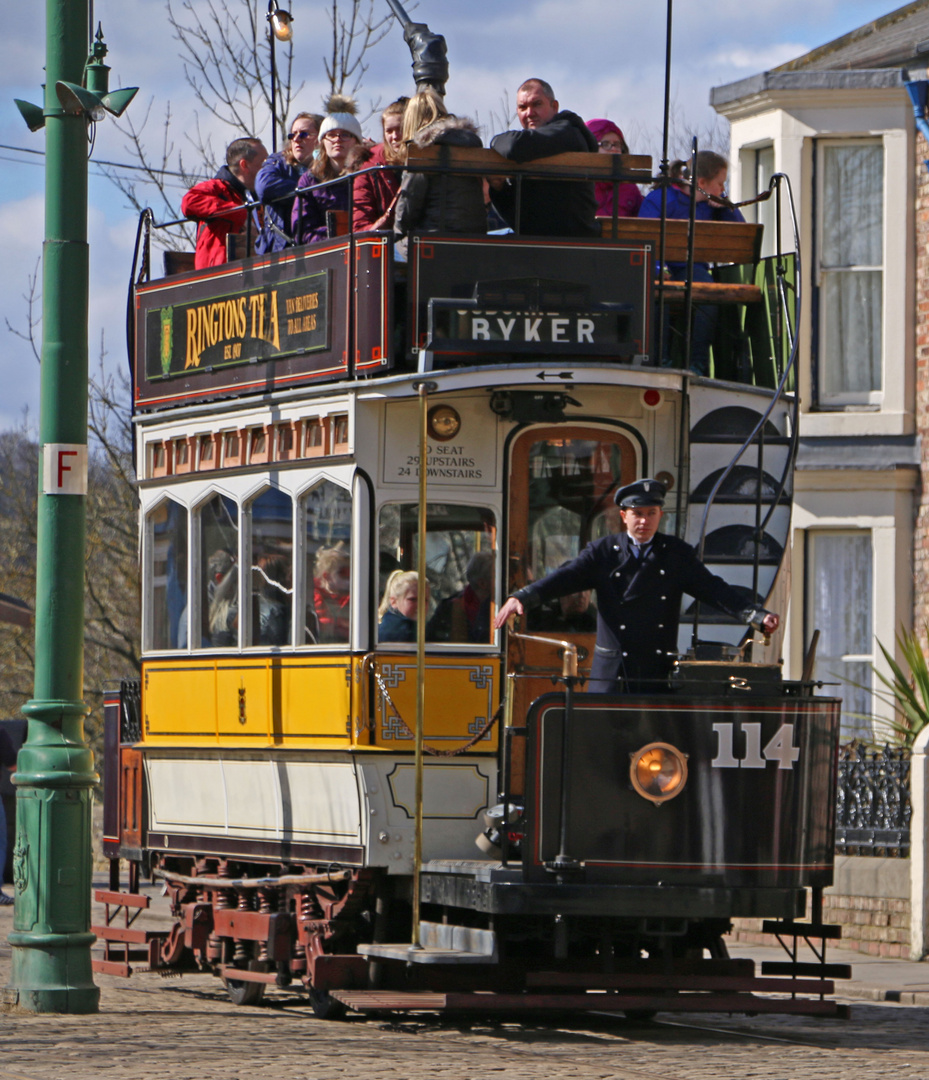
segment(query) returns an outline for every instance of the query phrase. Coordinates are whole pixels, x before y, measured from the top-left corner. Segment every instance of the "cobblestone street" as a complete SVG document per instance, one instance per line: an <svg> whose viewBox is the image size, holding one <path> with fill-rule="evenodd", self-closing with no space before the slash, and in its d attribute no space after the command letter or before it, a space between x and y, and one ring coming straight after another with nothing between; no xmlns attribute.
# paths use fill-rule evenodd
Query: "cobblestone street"
<svg viewBox="0 0 929 1080"><path fill-rule="evenodd" d="M168 980L143 974L128 982L100 975L101 1012L92 1016L41 1016L15 1010L0 1014L0 1079L5 1080L80 1080L87 1079L256 1080L282 1076L315 1080L421 1078L425 1080L480 1080L500 1073L508 1080L542 1080L561 1077L699 1080L722 1077L818 1080L929 1079L929 1008L854 1001L851 1021L819 1021L801 1018L660 1015L656 1024L638 1025L620 1018L574 1017L567 1024L528 1022L466 1024L426 1016L325 1022L315 1019L301 992L271 990L259 1008L233 1007L219 981L200 975ZM12 908L0 909L0 986L9 981Z"/></svg>

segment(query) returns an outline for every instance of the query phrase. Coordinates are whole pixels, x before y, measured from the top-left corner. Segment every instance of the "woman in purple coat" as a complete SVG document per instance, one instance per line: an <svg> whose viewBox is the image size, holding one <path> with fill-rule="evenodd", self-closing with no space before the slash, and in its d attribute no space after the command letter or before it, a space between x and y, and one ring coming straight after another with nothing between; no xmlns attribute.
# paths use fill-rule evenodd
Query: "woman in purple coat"
<svg viewBox="0 0 929 1080"><path fill-rule="evenodd" d="M328 235L326 214L331 210L347 210L349 203L348 181L319 188L319 184L350 174L349 155L362 141L361 127L354 114L355 106L352 99L333 94L329 101L328 114L319 128L318 154L311 167L300 179L297 186L297 197L293 208L292 231L296 245L314 243L326 239Z"/></svg>

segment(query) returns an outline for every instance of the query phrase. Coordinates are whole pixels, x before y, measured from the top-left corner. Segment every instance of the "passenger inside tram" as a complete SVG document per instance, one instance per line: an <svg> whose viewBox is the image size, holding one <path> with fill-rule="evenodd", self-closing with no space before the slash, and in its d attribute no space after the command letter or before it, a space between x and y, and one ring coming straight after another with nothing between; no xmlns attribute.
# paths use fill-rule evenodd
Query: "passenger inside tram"
<svg viewBox="0 0 929 1080"><path fill-rule="evenodd" d="M349 552L340 540L334 547L322 548L316 553L314 571L313 591L314 595L314 615L317 628L316 643L347 643L349 639L350 593L351 565Z"/></svg>
<svg viewBox="0 0 929 1080"><path fill-rule="evenodd" d="M256 644L280 646L290 644L291 606L291 593L290 580L292 575L290 559L280 554L262 556L253 568L253 578L257 578L257 618L258 632Z"/></svg>
<svg viewBox="0 0 929 1080"><path fill-rule="evenodd" d="M493 603L493 592L495 557L494 551L478 551L469 559L465 572L466 584L461 591L441 601L427 626L427 639L434 641L485 643L492 641Z"/></svg>
<svg viewBox="0 0 929 1080"><path fill-rule="evenodd" d="M378 642L415 642L417 635L416 623L418 611L418 575L416 571L395 570L389 577L378 611Z"/></svg>
<svg viewBox="0 0 929 1080"><path fill-rule="evenodd" d="M237 644L238 611L238 568L233 556L228 550L219 549L210 556L208 564L209 577L207 586L209 630L210 645L214 647L233 645Z"/></svg>

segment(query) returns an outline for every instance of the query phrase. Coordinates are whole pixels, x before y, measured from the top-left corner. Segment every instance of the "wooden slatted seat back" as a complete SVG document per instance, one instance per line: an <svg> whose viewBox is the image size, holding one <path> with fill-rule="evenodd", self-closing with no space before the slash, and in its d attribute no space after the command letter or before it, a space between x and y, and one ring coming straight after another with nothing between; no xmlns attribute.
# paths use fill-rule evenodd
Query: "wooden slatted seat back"
<svg viewBox="0 0 929 1080"><path fill-rule="evenodd" d="M439 166L454 171L477 172L487 176L503 176L514 177L520 174L540 174L544 176L567 172L566 180L616 180L647 184L652 180L652 158L646 155L618 155L593 152L572 152L522 163L511 161L491 149L456 147L434 144L426 148L411 147L408 160L411 166Z"/></svg>
<svg viewBox="0 0 929 1080"><path fill-rule="evenodd" d="M695 225L694 258L697 263L756 263L760 257L763 228L762 224L707 221L696 221ZM603 236L612 239L651 244L655 258L659 255L660 221L655 218L618 218L614 224L613 218L600 218ZM668 262L686 263L689 221L675 219L666 221L665 258Z"/></svg>

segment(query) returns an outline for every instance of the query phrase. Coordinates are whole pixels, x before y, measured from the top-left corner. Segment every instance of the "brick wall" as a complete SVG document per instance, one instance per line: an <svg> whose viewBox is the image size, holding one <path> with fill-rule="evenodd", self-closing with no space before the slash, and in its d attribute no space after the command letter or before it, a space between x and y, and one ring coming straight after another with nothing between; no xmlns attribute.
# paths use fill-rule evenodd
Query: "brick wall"
<svg viewBox="0 0 929 1080"><path fill-rule="evenodd" d="M823 918L826 924L838 924L842 926L842 938L837 941L829 941L828 948L850 950L875 955L900 958L909 956L910 928L910 903L908 899L836 895L824 897ZM737 942L777 946L776 937L761 933L762 919L735 919L730 939Z"/></svg>
<svg viewBox="0 0 929 1080"><path fill-rule="evenodd" d="M879 956L909 957L911 916L910 889L911 860L891 857L837 856L835 862L834 885L823 892L823 921L827 924L839 924L842 928L842 938L836 941L829 941L828 948L847 949ZM762 918L734 919L731 940L745 943L777 945L777 939L761 932Z"/></svg>
<svg viewBox="0 0 929 1080"><path fill-rule="evenodd" d="M915 343L916 365L916 426L921 438L921 474L926 476L929 468L929 171L923 161L929 157L929 147L923 136L917 132L915 169L916 173L916 316ZM929 623L929 489L925 484L918 496L914 537L914 627L921 628Z"/></svg>

